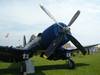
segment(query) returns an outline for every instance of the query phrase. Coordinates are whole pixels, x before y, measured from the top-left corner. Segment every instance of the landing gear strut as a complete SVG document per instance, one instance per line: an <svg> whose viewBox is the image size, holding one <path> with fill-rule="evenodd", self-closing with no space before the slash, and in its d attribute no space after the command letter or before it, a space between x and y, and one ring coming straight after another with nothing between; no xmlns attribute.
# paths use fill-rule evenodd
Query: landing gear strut
<svg viewBox="0 0 100 75"><path fill-rule="evenodd" d="M68 69L74 69L75 68L75 64L73 60L69 59L68 59L67 63L68 61L67 65Z"/></svg>
<svg viewBox="0 0 100 75"><path fill-rule="evenodd" d="M20 68L21 72L21 75L27 75L26 69L26 65L25 60L28 59L29 55L28 57L28 54L23 54L23 61L21 63L21 70Z"/></svg>
<svg viewBox="0 0 100 75"><path fill-rule="evenodd" d="M35 71L34 67L31 62L29 58L29 55L27 54L23 54L23 60L21 64L21 75L33 74Z"/></svg>
<svg viewBox="0 0 100 75"><path fill-rule="evenodd" d="M26 70L26 65L24 60L21 64L22 64L20 69L21 71L21 75L27 75Z"/></svg>
<svg viewBox="0 0 100 75"><path fill-rule="evenodd" d="M70 52L66 52L67 61L67 65L68 69L74 69L76 67L75 63L71 58L71 53Z"/></svg>

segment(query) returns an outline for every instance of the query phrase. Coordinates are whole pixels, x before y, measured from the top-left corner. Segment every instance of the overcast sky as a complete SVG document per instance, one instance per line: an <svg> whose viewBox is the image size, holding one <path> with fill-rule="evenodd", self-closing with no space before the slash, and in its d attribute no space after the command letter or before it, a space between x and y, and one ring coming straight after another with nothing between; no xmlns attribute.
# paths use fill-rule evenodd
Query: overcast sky
<svg viewBox="0 0 100 75"><path fill-rule="evenodd" d="M100 0L90 0L92 1L86 0L0 0L0 45L6 45L4 46L10 45L8 46L15 45L13 46L22 44L22 39L23 35L25 35L27 36L27 40L29 39L30 35L39 33L40 32L41 32L49 26L53 24L54 22L43 12L39 6L39 4L43 4L55 17L58 21L63 22L67 25L71 18L77 10L80 10L81 12L80 16L77 19L73 24L71 27L72 32L75 37L84 45L86 45L100 43ZM8 32L10 34L8 38L5 38L5 37Z"/></svg>

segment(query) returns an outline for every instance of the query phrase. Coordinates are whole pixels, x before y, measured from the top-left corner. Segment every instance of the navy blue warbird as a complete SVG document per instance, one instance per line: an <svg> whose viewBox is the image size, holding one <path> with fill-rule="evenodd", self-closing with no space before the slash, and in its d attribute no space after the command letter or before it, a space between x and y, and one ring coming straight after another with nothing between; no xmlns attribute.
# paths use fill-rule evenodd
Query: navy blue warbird
<svg viewBox="0 0 100 75"><path fill-rule="evenodd" d="M36 37L32 40L26 44L25 40L25 36L24 39L24 47L22 48L18 48L8 47L0 46L0 60L6 62L12 62L10 63L17 62L15 63L19 62L23 62L24 66L24 68L26 68L28 67L24 65L28 63L25 61L27 61L36 53L40 50L44 50L42 51L40 56L43 57L44 55L46 56L48 60L57 60L61 59L64 60L68 60L68 67L71 68L75 68L75 65L74 60L73 62L71 58L70 60L70 53L74 51L74 49L70 50L68 50L62 47L63 45L69 41L70 41L76 46L78 50L80 50L83 55L87 54L86 53L86 50L85 49L72 35L70 31L70 27L79 15L80 13L79 9L72 18L68 25L65 24L61 22L57 22L47 9L46 9L41 5L40 4L41 9L52 19L55 21L55 24L52 25L45 30L41 33L39 33L37 37Z"/></svg>

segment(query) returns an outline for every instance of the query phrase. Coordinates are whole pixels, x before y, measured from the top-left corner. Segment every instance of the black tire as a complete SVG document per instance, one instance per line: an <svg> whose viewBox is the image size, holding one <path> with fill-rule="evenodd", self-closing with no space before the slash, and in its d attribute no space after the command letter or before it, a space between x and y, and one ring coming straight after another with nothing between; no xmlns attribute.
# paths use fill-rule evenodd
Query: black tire
<svg viewBox="0 0 100 75"><path fill-rule="evenodd" d="M73 60L69 59L71 60L68 60L68 64L67 65L68 69L75 69L76 66Z"/></svg>
<svg viewBox="0 0 100 75"><path fill-rule="evenodd" d="M27 75L26 70L26 65L24 60L21 64L20 71L20 75Z"/></svg>

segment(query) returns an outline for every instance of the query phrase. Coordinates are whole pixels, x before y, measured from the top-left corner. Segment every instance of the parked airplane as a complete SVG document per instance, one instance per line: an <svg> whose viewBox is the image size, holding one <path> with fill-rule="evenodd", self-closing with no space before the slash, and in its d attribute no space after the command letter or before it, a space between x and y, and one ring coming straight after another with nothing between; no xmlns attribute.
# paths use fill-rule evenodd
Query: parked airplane
<svg viewBox="0 0 100 75"><path fill-rule="evenodd" d="M69 41L70 41L77 47L77 50L81 50L80 51L84 56L86 53L85 47L82 46L72 35L70 31L70 27L77 18L79 16L80 12L79 9L72 18L68 25L65 24L61 22L57 22L47 9L46 9L41 5L40 4L41 9L52 19L54 20L55 24L52 25L43 31L43 32L38 34L38 36L37 36L29 42L27 43L26 44L25 35L24 38L24 43L23 48L16 48L10 47L0 46L0 60L5 62L9 62L13 63L14 62L19 63L17 62L22 62L22 69L23 73L27 72L28 73L34 72L34 66L32 69L32 66L30 67L27 66L31 65L30 58L36 53L40 50L44 50L42 51L40 56L42 57L46 56L48 60L57 60L61 59L64 60L68 60L68 67L72 69L73 68L75 68L75 64L73 60L69 57L71 57L70 53L76 50L76 49L74 49L68 50L62 47L63 45ZM30 70L28 69L31 68Z"/></svg>

